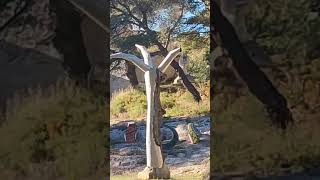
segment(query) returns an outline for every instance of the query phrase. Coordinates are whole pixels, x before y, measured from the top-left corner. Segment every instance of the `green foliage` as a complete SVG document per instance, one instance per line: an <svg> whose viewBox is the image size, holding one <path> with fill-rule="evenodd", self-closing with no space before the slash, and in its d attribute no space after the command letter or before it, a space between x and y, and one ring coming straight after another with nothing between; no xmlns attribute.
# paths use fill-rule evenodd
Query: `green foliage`
<svg viewBox="0 0 320 180"><path fill-rule="evenodd" d="M121 91L112 97L110 105L110 114L116 118L120 118L123 116L125 116L129 118L137 118L141 117L142 114L146 113L147 104L146 102L146 98L143 92L138 90L130 89L126 91Z"/></svg>
<svg viewBox="0 0 320 180"><path fill-rule="evenodd" d="M200 36L199 34L187 35L181 34L178 39L177 39L183 51L188 57L189 62L188 60L187 68L190 73L195 79L197 82L201 82L202 83L208 81L210 78L209 57L209 37L207 36Z"/></svg>
<svg viewBox="0 0 320 180"><path fill-rule="evenodd" d="M198 32L209 27L209 1L205 0L201 1L197 0L183 0L173 1L163 0L155 2L149 0L137 1L111 0L111 28L112 30L111 47L123 51L131 51L131 54L136 49L134 45L139 44L143 45L155 51L160 51L163 53L177 47L178 44L183 45L182 49L187 54L190 59L190 62L187 68L190 70L192 76L194 76L196 81L201 82L209 81L209 73L208 62L206 56L209 50L209 36L204 32ZM184 38L184 42L182 44L178 42L180 38Z"/></svg>
<svg viewBox="0 0 320 180"><path fill-rule="evenodd" d="M209 85L205 85L199 89L203 97L203 101L198 104L198 103L194 101L192 95L184 90L178 88L177 92L173 93L163 92L160 93L160 99L162 108L164 108L166 112L165 117L180 116L196 115L207 114L209 111L209 97L207 96L209 93ZM124 119L128 118L133 119L137 119L142 118L146 116L147 107L145 94L141 90L131 89L121 91L113 95L110 106L112 121L116 121L119 119Z"/></svg>
<svg viewBox="0 0 320 180"><path fill-rule="evenodd" d="M290 58L295 58L299 57L304 58L314 58L320 55L318 50L320 46L320 34L318 33L320 30L320 17L312 17L315 13L312 14L311 9L311 5L312 1L300 0L283 0L275 1L259 0L256 1L258 5L252 13L252 14L247 17L247 23L249 30L262 45L266 46L270 54L285 53Z"/></svg>
<svg viewBox="0 0 320 180"><path fill-rule="evenodd" d="M126 0L113 0L110 2L111 12L110 21L111 19L112 38L111 45L119 49L123 49L127 50L126 48L132 49L135 45L131 43L139 43L146 45L155 44L153 43L159 42L161 43L160 36L159 37L161 31L163 33L167 31L166 28L170 27L175 21L179 19L178 12L180 12L180 7L182 4L186 4L186 1L174 1L162 0L155 3L153 1L145 0L140 0L136 1ZM123 43L117 43L117 38L120 37ZM165 42L161 45L165 46ZM159 29L164 28L159 32ZM137 40L136 42L133 40Z"/></svg>
<svg viewBox="0 0 320 180"><path fill-rule="evenodd" d="M120 51L127 50L135 50L135 44L139 44L144 46L149 47L153 44L151 44L152 41L150 36L143 34L136 34L138 35L134 35L126 37L119 37L112 39L112 42L111 42L114 46L119 48Z"/></svg>
<svg viewBox="0 0 320 180"><path fill-rule="evenodd" d="M133 40L137 40L136 43L141 43L147 46L150 45L154 45L158 46L158 50L168 49L168 45L172 42L173 38L186 31L190 31L190 26L194 26L196 24L208 27L209 13L208 8L201 10L200 6L207 6L209 5L207 0L204 2L200 1L180 0L175 1L163 0L155 2L148 0L140 0L136 1L130 0L112 0L110 5L111 9L110 20L111 21L112 37L111 46L115 48L127 50L127 48L131 49ZM194 22L194 20L200 18L203 22ZM186 13L193 14L195 16L185 16ZM117 42L119 37L121 38L123 43Z"/></svg>
<svg viewBox="0 0 320 180"><path fill-rule="evenodd" d="M196 59L191 59L188 64L187 68L190 73L195 79L198 82L205 82L209 80L210 78L210 70L209 66L208 57L207 55L209 54L208 51L206 51L203 56L202 58ZM192 54L191 57L193 56Z"/></svg>
<svg viewBox="0 0 320 180"><path fill-rule="evenodd" d="M0 163L1 167L5 167L22 173L26 173L31 176L36 173L41 173L42 169L48 168L53 171L48 172L57 177L62 177L65 179L77 179L90 176L95 175L103 162L106 154L106 146L107 140L106 136L107 132L107 125L104 99L96 96L85 90L75 86L72 82L68 82L64 84L58 84L54 87L51 87L49 91L44 91L40 89L35 92L30 92L30 96L26 97L16 98L9 108L9 113L7 121L0 127L0 155L1 159ZM40 166L39 170L31 170L33 166ZM42 174L40 177L46 176Z"/></svg>
<svg viewBox="0 0 320 180"><path fill-rule="evenodd" d="M194 6L194 8L190 8L195 10L193 11L196 11L194 16L187 20L186 24L191 24L195 25L196 24L201 25L205 27L210 27L210 1L208 0L189 0L189 4L192 6ZM203 10L199 11L199 2L202 2L204 6Z"/></svg>
<svg viewBox="0 0 320 180"><path fill-rule="evenodd" d="M215 140L211 147L215 149L213 156L213 168L211 172L221 173L240 172L244 174L255 174L266 176L274 174L289 173L306 170L310 168L319 167L320 158L319 123L319 113L317 108L319 103L318 68L319 70L320 18L311 12L310 3L316 1L298 0L280 0L276 1L256 0L258 5L247 18L247 23L249 31L260 44L266 47L269 55L277 55L272 57L275 63L283 65L274 67L281 69L281 72L265 70L269 74L277 88L286 98L296 124L284 132L272 127L262 104L254 97L250 95L243 95L239 98L232 97L234 92L227 93L229 89L223 89L224 94L216 95L213 100L215 114L213 118L214 136ZM278 83L281 78L282 82Z"/></svg>

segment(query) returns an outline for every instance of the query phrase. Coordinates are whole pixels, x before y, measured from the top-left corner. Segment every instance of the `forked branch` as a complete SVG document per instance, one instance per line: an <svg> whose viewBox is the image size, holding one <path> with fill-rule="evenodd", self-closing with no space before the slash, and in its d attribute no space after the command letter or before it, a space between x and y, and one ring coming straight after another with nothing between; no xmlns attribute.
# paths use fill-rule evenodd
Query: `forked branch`
<svg viewBox="0 0 320 180"><path fill-rule="evenodd" d="M170 51L169 53L161 63L158 67L159 70L163 73L165 73L166 69L170 66L171 63L178 54L181 53L181 48L177 48L175 49Z"/></svg>

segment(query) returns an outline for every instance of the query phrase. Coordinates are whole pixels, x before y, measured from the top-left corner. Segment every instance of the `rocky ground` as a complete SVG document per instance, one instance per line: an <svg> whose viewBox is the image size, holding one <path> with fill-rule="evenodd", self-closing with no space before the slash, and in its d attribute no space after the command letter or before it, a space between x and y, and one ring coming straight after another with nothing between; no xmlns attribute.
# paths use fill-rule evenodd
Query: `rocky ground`
<svg viewBox="0 0 320 180"><path fill-rule="evenodd" d="M207 116L199 116L201 117L185 118L172 118L164 121L166 125L170 126L176 129L179 135L179 141L174 148L164 151L165 157L165 162L170 169L172 175L188 174L188 173L201 175L205 173L209 169L210 147L210 140L208 135L203 135L199 144L192 144L188 141L186 128L188 122L193 122L197 128L199 128L202 133L205 134L209 133L210 122L210 118ZM118 175L138 172L144 169L146 164L145 144L139 143L134 143L132 144L116 144L111 146L110 163L111 167L111 171L113 175Z"/></svg>

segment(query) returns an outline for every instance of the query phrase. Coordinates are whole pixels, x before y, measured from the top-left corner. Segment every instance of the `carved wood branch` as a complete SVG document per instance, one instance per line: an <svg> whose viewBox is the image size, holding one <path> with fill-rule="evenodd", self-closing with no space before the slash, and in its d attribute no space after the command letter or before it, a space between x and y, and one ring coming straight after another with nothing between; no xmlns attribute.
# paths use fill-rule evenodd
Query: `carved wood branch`
<svg viewBox="0 0 320 180"><path fill-rule="evenodd" d="M143 57L143 60L131 54L119 53L112 54L110 57L112 59L116 58L117 59L121 58L131 62L139 68L144 72L145 82L147 101L147 111L146 134L146 147L147 163L147 167L154 168L164 168L164 158L161 149L160 127L162 116L162 110L160 102L160 87L159 89L160 81L160 71L164 74L168 67L177 55L181 52L180 48L175 49L169 52L167 56L163 60L158 67L155 67L151 59L150 53L148 52L146 47L136 44L135 46L139 49Z"/></svg>
<svg viewBox="0 0 320 180"><path fill-rule="evenodd" d="M144 72L148 71L149 69L150 71L150 67L145 64L144 64L143 60L135 56L135 55L123 53L119 52L121 53L117 53L110 55L110 59L123 59L129 61L135 65L139 68Z"/></svg>

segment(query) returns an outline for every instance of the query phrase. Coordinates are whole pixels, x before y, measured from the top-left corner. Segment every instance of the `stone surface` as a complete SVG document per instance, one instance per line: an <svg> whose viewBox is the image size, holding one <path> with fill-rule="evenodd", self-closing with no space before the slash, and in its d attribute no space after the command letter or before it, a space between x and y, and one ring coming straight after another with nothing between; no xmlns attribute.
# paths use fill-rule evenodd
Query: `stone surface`
<svg viewBox="0 0 320 180"><path fill-rule="evenodd" d="M126 79L122 77L115 76L111 74L110 77L110 91L111 95L116 92L119 91L123 90L124 89L128 89L126 88L132 87L128 79Z"/></svg>
<svg viewBox="0 0 320 180"><path fill-rule="evenodd" d="M89 82L100 82L105 83L105 69L108 37L106 31L95 22L99 22L106 26L107 22L103 16L107 8L103 0L88 1L84 0L55 1L45 0L11 0L2 7L0 7L0 39L23 48L32 49L60 60L64 60L70 70L78 72L81 66L92 66L88 75ZM63 29L72 29L64 24L58 23L61 16L69 22L73 22L72 27L76 27L72 33L76 34L81 31L83 35L76 38L66 35L70 38L60 37L59 32L66 31ZM64 6L68 12L76 16L82 16L82 22L77 29L77 23L74 17L69 16L65 16L61 10L55 6L55 2L63 2L69 5L68 7ZM78 56L72 57L66 51L74 51L78 48L74 46L60 47L74 41L78 45L84 43L85 49L76 52ZM59 41L66 39L66 42L58 45L54 42L58 37ZM88 59L90 64L82 63ZM80 43L74 40L80 40ZM65 52L61 49L67 49Z"/></svg>
<svg viewBox="0 0 320 180"><path fill-rule="evenodd" d="M170 170L171 174L176 174L181 172L186 173L196 171L197 167L199 167L198 171L205 171L207 167L204 162L210 158L210 148L209 143L210 139L205 139L201 140L199 144L191 144L187 141L187 137L183 138L171 149L163 151L165 158L165 163ZM114 175L126 173L129 169L132 172L140 172L145 168L146 164L145 143L140 143L126 144L115 144L111 146L111 152L110 161L111 173ZM174 128L178 131L178 134L187 134L186 128L177 129L186 126L188 122L193 122L197 128L204 130L202 133L210 133L206 132L206 128L208 132L210 125L210 120L208 116L201 116L199 117L188 118L184 117L174 118L164 120L165 124ZM132 163L129 165L127 164L123 165L118 162L126 162L130 161Z"/></svg>
<svg viewBox="0 0 320 180"><path fill-rule="evenodd" d="M52 43L52 39L54 38L55 32L54 32L56 24L55 23L55 14L50 8L50 0L30 0L26 1L20 0L12 0L5 5L4 9L0 11L0 27L6 26L0 33L0 39L24 48L28 48L36 50L40 52L59 59L61 58L61 56L54 47ZM20 16L15 17L16 12L21 12ZM11 23L7 24L9 20L15 18Z"/></svg>
<svg viewBox="0 0 320 180"><path fill-rule="evenodd" d="M126 147L122 149L120 149L119 154L119 155L126 156L137 155L141 155L145 154L145 150L140 147L134 146L132 147Z"/></svg>

